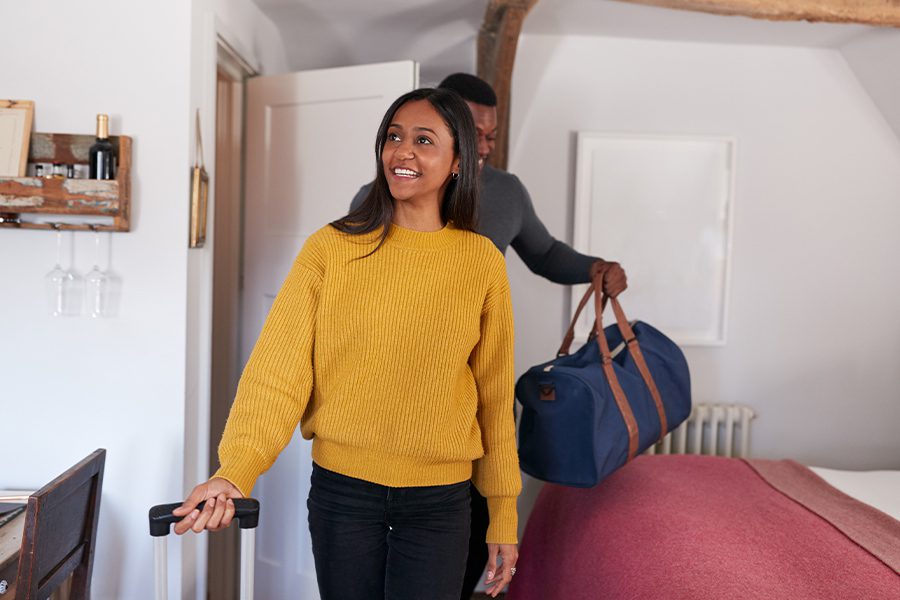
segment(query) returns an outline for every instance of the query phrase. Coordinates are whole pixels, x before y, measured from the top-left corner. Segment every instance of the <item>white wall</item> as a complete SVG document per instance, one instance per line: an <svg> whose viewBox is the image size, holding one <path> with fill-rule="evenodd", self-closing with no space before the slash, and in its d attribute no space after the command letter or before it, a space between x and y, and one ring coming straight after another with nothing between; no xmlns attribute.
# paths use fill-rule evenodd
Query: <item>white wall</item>
<svg viewBox="0 0 900 600"><path fill-rule="evenodd" d="M861 83L896 132L900 137L900 79L896 75L896 57L900 56L900 32L895 28L884 28L854 38L840 46L840 50Z"/></svg>
<svg viewBox="0 0 900 600"><path fill-rule="evenodd" d="M540 216L557 238L571 240L576 131L733 135L738 139L736 201L728 343L721 348L688 348L695 402L747 403L757 411L751 452L763 457L790 457L806 463L852 469L900 468L900 440L895 433L900 417L900 368L900 312L896 308L900 286L895 259L900 251L900 143L838 51L649 41L591 37L526 35L520 42L513 84L511 171L519 174L532 194ZM513 253L508 253L517 328L516 363L519 371L549 358L557 346L568 314L568 294L561 288L531 275Z"/></svg>
<svg viewBox="0 0 900 600"><path fill-rule="evenodd" d="M123 296L117 319L51 318L44 302L44 275L53 266L55 251L53 232L0 230L0 315L5 316L0 354L6 375L2 388L4 465L0 473L0 486L39 487L97 447L108 448L95 563L94 598L145 598L153 578L146 512L150 505L180 496L183 446L186 264L184 190L189 141L185 121L188 105L189 6L175 0L152 3L130 3L128 10L113 0L98 1L87 11L83 5L44 0L2 7L2 20L9 24L0 40L0 54L4 55L2 96L35 100L35 130L47 132L93 133L95 114L110 112L113 132L134 137L133 232L111 235L112 268L123 278ZM74 267L84 275L94 259L91 234L75 234ZM42 31L42 43L35 42L34 31Z"/></svg>
<svg viewBox="0 0 900 600"><path fill-rule="evenodd" d="M283 65L279 40L248 0L220 1L192 12L191 4L173 0L150 3L93 2L89 10L82 4L38 0L0 8L0 20L12 24L0 39L0 53L4 56L1 97L31 99L36 103L35 130L48 132L93 133L95 113L110 112L113 133L134 136L132 232L111 235L111 268L124 280L120 315L107 319L49 317L44 300L44 275L55 261L54 233L0 229L0 314L5 315L0 337L0 361L6 374L0 393L0 408L4 413L2 487L39 487L99 446L108 450L93 582L94 599L151 598L153 571L146 512L151 504L180 498L200 459L193 449L205 447L197 405L209 386L200 374L199 342L190 348L185 341L205 333L197 323L208 317L208 295L196 293L206 279L201 251L189 254L187 247L188 169L191 163L193 106L212 102L208 96L197 97L195 80L216 76L199 72L191 53L210 38L199 36L204 10L215 9L234 37L269 65ZM91 268L94 259L91 234L76 233L73 266L83 274ZM179 545L170 543L170 575L175 591L181 578ZM206 116L207 162L211 161L212 112Z"/></svg>

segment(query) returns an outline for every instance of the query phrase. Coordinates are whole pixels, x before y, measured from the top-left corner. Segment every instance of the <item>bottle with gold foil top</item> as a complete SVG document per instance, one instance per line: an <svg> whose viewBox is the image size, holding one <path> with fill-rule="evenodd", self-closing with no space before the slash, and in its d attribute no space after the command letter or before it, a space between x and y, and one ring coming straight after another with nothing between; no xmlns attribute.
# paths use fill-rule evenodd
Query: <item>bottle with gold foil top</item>
<svg viewBox="0 0 900 600"><path fill-rule="evenodd" d="M89 154L89 177L92 179L115 179L115 153L114 148L109 138L108 116L105 114L97 114L97 131L96 142L90 147Z"/></svg>

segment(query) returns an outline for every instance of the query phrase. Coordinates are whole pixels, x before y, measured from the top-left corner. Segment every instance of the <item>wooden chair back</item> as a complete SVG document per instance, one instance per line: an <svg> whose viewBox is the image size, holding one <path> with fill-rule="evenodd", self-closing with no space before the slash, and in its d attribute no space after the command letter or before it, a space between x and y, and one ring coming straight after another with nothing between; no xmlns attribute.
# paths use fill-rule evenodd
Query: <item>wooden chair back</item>
<svg viewBox="0 0 900 600"><path fill-rule="evenodd" d="M90 588L106 450L98 449L90 455L29 497L25 514L25 524L17 574L17 600L44 600L72 574L70 598L74 600L87 600L90 596Z"/></svg>

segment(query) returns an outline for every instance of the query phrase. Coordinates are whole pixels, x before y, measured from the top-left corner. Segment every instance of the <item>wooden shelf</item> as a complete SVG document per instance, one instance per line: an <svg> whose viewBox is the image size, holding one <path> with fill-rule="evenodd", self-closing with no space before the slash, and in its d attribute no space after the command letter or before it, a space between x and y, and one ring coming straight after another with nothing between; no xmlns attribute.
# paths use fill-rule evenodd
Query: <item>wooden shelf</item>
<svg viewBox="0 0 900 600"><path fill-rule="evenodd" d="M126 136L109 136L119 158L115 180L67 179L42 177L0 178L0 227L26 229L47 229L92 230L125 232L130 230L131 137ZM85 135L35 133L30 140L29 163L89 164L89 148L95 141L95 136ZM65 222L65 216L100 216L112 218L112 224L74 224ZM20 221L20 214L60 215L60 221L36 223Z"/></svg>

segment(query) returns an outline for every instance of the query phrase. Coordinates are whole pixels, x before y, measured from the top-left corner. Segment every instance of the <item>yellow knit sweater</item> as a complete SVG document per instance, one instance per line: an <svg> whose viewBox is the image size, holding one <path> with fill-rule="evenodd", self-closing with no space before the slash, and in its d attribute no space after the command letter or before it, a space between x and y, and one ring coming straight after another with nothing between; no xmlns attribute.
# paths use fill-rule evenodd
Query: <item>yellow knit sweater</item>
<svg viewBox="0 0 900 600"><path fill-rule="evenodd" d="M517 525L516 501L521 485L515 443L512 406L514 394L512 313L504 258L486 237L448 225L438 232L420 232L393 226L384 245L370 256L356 260L374 249L378 234L351 237L327 225L309 237L284 282L242 376L219 449L221 467L215 476L230 480L246 495L290 440L299 421L304 438L313 440L312 458L320 466L345 475L392 487L446 485L471 479L487 499L490 518L487 542L515 544Z"/></svg>

